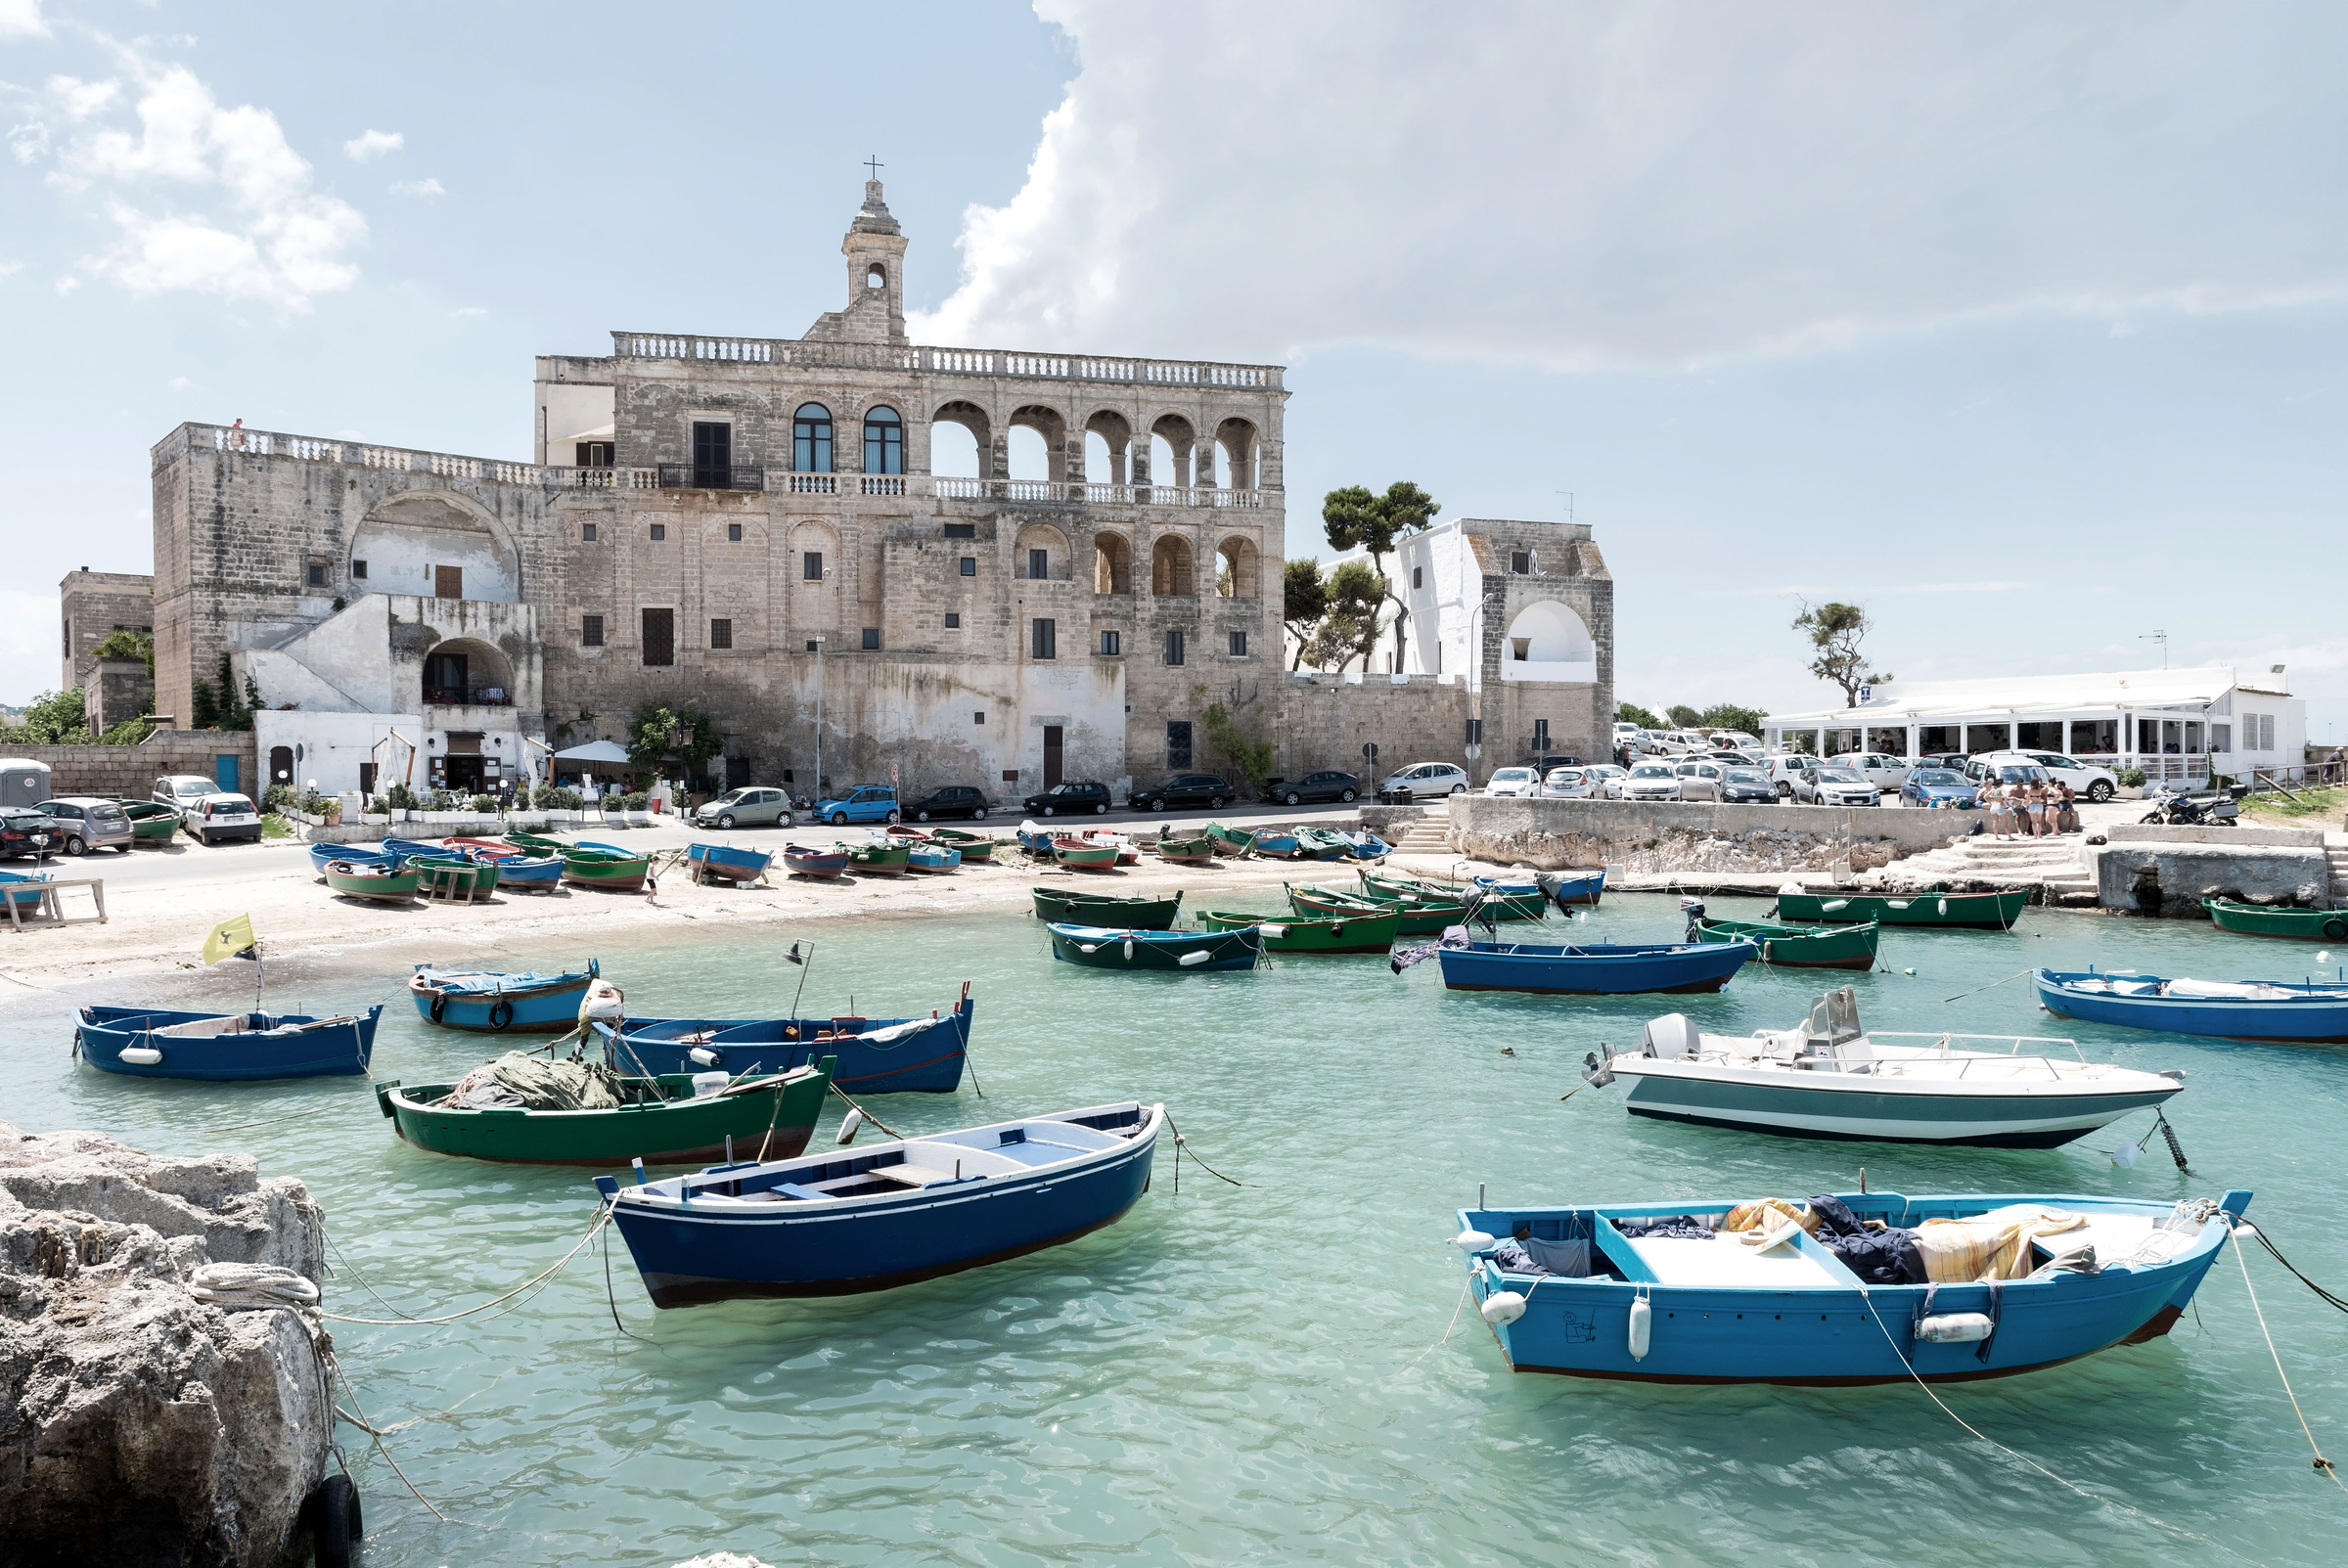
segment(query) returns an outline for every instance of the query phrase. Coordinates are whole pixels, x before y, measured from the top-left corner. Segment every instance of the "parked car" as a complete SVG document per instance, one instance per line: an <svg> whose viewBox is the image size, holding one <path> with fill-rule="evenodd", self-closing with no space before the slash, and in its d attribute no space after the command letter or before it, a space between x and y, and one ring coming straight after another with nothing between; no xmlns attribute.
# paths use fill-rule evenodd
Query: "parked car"
<svg viewBox="0 0 2348 1568"><path fill-rule="evenodd" d="M936 818L962 818L970 820L984 820L992 805L981 791L973 786L947 786L933 791L929 796L903 807L904 813L916 822L926 822Z"/></svg>
<svg viewBox="0 0 2348 1568"><path fill-rule="evenodd" d="M1904 783L1910 771L1910 765L1905 759L1879 753L1848 753L1830 758L1828 765L1856 772L1871 783L1874 783L1880 791L1896 793Z"/></svg>
<svg viewBox="0 0 2348 1568"><path fill-rule="evenodd" d="M1613 799L1622 799L1622 785L1628 775L1628 769L1610 763L1591 765L1582 771L1591 784L1593 796Z"/></svg>
<svg viewBox="0 0 2348 1568"><path fill-rule="evenodd" d="M1027 813L1046 817L1073 813L1106 814L1110 807L1111 795L1107 784L1096 782L1064 782L1039 793L1024 797L1021 808Z"/></svg>
<svg viewBox="0 0 2348 1568"><path fill-rule="evenodd" d="M1279 780L1267 782L1262 797L1290 805L1318 801L1352 802L1362 791L1362 784L1356 776L1338 770L1326 770L1310 774L1292 784Z"/></svg>
<svg viewBox="0 0 2348 1568"><path fill-rule="evenodd" d="M1718 798L1726 803L1776 803L1776 791L1766 772L1756 767L1730 767L1726 768Z"/></svg>
<svg viewBox="0 0 2348 1568"><path fill-rule="evenodd" d="M115 801L99 797L64 797L40 803L35 809L53 819L52 844L74 858L100 848L111 848L127 855L133 846L134 829L129 819Z"/></svg>
<svg viewBox="0 0 2348 1568"><path fill-rule="evenodd" d="M1539 794L1542 776L1529 767L1505 767L1495 771L1484 787L1483 794L1488 797L1513 797Z"/></svg>
<svg viewBox="0 0 2348 1568"><path fill-rule="evenodd" d="M1960 751L1924 754L1914 759L1912 766L1916 768L1933 768L1962 771L1970 757L1967 753Z"/></svg>
<svg viewBox="0 0 2348 1568"><path fill-rule="evenodd" d="M1379 780L1376 796L1380 800L1414 801L1420 799L1440 797L1467 791L1471 782L1464 769L1452 764L1435 762L1409 766Z"/></svg>
<svg viewBox="0 0 2348 1568"><path fill-rule="evenodd" d="M1521 765L1531 769L1535 780L1545 777L1547 773L1558 767L1575 767L1584 765L1582 759L1571 753L1543 753L1526 757Z"/></svg>
<svg viewBox="0 0 2348 1568"><path fill-rule="evenodd" d="M224 841L248 840L258 842L262 835L261 818L252 801L243 794L216 791L192 804L183 815L182 828L207 848Z"/></svg>
<svg viewBox="0 0 2348 1568"><path fill-rule="evenodd" d="M1679 799L1719 801L1727 771L1719 764L1708 760L1679 762L1672 767L1680 784Z"/></svg>
<svg viewBox="0 0 2348 1568"><path fill-rule="evenodd" d="M2067 784L2082 798L2099 803L2112 799L2118 787L2116 776L2111 770L2079 761L2064 754L2032 750L2008 750L1982 754L1979 760L2004 765L2034 764L2044 769L2054 782Z"/></svg>
<svg viewBox="0 0 2348 1568"><path fill-rule="evenodd" d="M778 787L752 786L734 789L694 809L690 820L695 827L727 829L745 826L791 826L794 820L788 793Z"/></svg>
<svg viewBox="0 0 2348 1568"><path fill-rule="evenodd" d="M1760 751L1761 743L1758 738L1746 732L1731 731L1715 731L1709 739L1716 749L1755 752Z"/></svg>
<svg viewBox="0 0 2348 1568"><path fill-rule="evenodd" d="M191 807L207 796L219 792L217 782L201 776L168 776L157 779L151 798L158 803L170 806L179 812L184 822Z"/></svg>
<svg viewBox="0 0 2348 1568"><path fill-rule="evenodd" d="M1774 789L1781 801L1799 799L1809 775L1814 774L1821 765L1818 759L1805 753L1784 753L1771 759L1767 770Z"/></svg>
<svg viewBox="0 0 2348 1568"><path fill-rule="evenodd" d="M1630 770L1622 784L1621 798L1628 800L1656 801L1679 799L1681 783L1673 763L1657 761L1639 764Z"/></svg>
<svg viewBox="0 0 2348 1568"><path fill-rule="evenodd" d="M1218 808L1236 801L1240 792L1237 786L1214 774L1190 773L1172 776L1151 786L1131 789L1128 800L1129 809L1146 812L1162 812L1170 806L1200 806Z"/></svg>
<svg viewBox="0 0 2348 1568"><path fill-rule="evenodd" d="M892 786L870 784L855 787L843 797L819 801L814 809L817 819L835 827L852 823L897 822L902 817L895 790Z"/></svg>
<svg viewBox="0 0 2348 1568"><path fill-rule="evenodd" d="M1940 807L1977 810L1979 803L1977 787L1959 771L1951 769L1919 767L1911 771L1898 793L1903 804L1921 808Z"/></svg>
<svg viewBox="0 0 2348 1568"><path fill-rule="evenodd" d="M1794 784L1794 799L1808 803L1840 806L1880 806L1881 790L1855 770L1827 766L1800 775Z"/></svg>
<svg viewBox="0 0 2348 1568"><path fill-rule="evenodd" d="M1727 767L1758 768L1765 765L1757 749L1751 752L1739 749L1720 749L1712 752L1704 759Z"/></svg>
<svg viewBox="0 0 2348 1568"><path fill-rule="evenodd" d="M0 858L13 859L30 856L38 860L53 852L56 839L56 824L46 813L31 807L0 807Z"/></svg>
<svg viewBox="0 0 2348 1568"><path fill-rule="evenodd" d="M2044 784L2052 778L2048 770L2022 753L1985 753L1969 758L1962 774L1978 787L1985 788L1990 784Z"/></svg>
<svg viewBox="0 0 2348 1568"><path fill-rule="evenodd" d="M1598 784L1597 770L1577 767L1560 767L1552 770L1544 777L1538 794L1552 798L1590 798L1596 793Z"/></svg>

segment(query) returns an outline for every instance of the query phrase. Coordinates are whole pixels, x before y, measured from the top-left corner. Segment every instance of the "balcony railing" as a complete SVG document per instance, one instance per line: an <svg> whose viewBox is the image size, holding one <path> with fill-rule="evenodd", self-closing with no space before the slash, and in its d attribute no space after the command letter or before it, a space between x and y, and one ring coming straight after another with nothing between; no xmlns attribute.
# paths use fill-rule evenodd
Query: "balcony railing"
<svg viewBox="0 0 2348 1568"><path fill-rule="evenodd" d="M512 706L511 697L505 689L497 687L468 687L462 688L426 686L423 691L423 701L429 706Z"/></svg>
<svg viewBox="0 0 2348 1568"><path fill-rule="evenodd" d="M960 348L614 332L613 358L684 360L702 363L872 370L1062 381L1275 390L1282 388L1283 366L1101 357Z"/></svg>
<svg viewBox="0 0 2348 1568"><path fill-rule="evenodd" d="M750 467L711 467L700 465L664 464L657 467L659 489L681 488L760 491L765 488L765 469Z"/></svg>

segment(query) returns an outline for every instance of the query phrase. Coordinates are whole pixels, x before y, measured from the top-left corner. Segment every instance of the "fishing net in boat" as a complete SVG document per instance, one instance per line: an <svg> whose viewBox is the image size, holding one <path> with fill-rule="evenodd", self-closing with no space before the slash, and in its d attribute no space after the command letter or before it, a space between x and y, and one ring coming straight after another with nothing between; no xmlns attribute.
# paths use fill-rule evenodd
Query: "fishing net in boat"
<svg viewBox="0 0 2348 1568"><path fill-rule="evenodd" d="M601 1062L552 1060L513 1052L472 1070L438 1104L455 1108L519 1107L536 1110L611 1109L627 1103L617 1072Z"/></svg>

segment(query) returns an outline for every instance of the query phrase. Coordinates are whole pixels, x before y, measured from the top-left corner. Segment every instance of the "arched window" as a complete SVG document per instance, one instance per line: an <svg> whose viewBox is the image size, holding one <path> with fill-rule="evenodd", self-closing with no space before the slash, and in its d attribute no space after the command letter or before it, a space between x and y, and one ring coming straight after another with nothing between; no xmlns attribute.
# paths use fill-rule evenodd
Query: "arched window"
<svg viewBox="0 0 2348 1568"><path fill-rule="evenodd" d="M864 420L864 470L869 473L885 474L903 474L904 470L903 423L898 413L884 404L869 410Z"/></svg>
<svg viewBox="0 0 2348 1568"><path fill-rule="evenodd" d="M881 266L876 263L869 267L866 277L866 285L868 289L875 290L884 289L886 285L885 273Z"/></svg>
<svg viewBox="0 0 2348 1568"><path fill-rule="evenodd" d="M834 472L833 439L834 427L829 410L821 404L807 403L797 408L793 420L793 470L800 472Z"/></svg>

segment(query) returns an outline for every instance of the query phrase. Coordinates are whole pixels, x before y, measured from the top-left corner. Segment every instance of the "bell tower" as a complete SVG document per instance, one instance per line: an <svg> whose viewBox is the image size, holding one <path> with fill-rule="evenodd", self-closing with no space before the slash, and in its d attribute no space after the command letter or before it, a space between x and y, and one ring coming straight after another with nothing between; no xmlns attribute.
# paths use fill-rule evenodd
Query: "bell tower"
<svg viewBox="0 0 2348 1568"><path fill-rule="evenodd" d="M908 243L884 202L881 183L877 177L866 180L864 203L846 232L841 246L846 262L848 297L844 310L824 315L804 336L810 339L902 343L906 341L902 303L902 262Z"/></svg>

